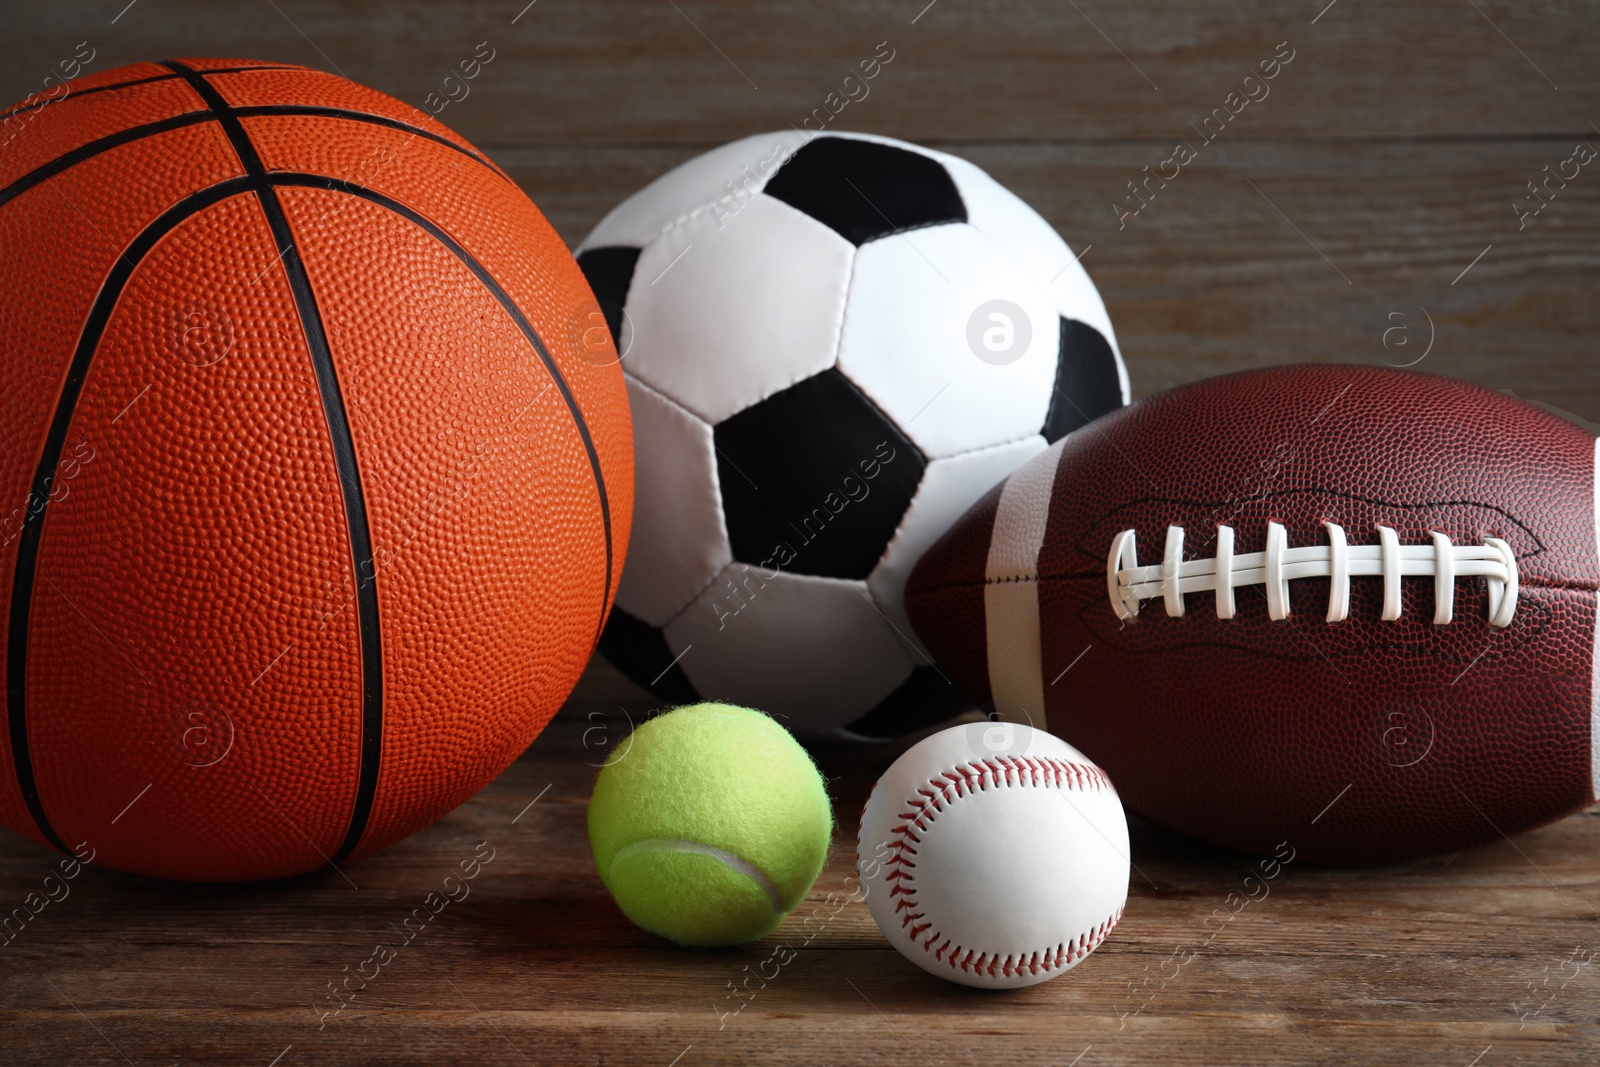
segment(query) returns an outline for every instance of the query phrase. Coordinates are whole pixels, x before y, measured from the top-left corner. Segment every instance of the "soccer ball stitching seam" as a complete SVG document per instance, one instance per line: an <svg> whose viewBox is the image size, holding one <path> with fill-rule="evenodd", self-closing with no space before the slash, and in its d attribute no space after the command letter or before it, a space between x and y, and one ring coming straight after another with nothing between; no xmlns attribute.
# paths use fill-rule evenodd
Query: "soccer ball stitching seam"
<svg viewBox="0 0 1600 1067"><path fill-rule="evenodd" d="M704 426L705 420L669 395L625 369L624 374L627 381L634 383L659 398L687 419ZM720 567L695 590L693 594L676 609L671 616L656 629L662 631L692 606L717 580L732 564L740 561L732 558L730 545L730 562ZM713 473L712 488L716 495L719 516L725 512L720 487ZM714 453L715 447L713 438L712 447Z"/></svg>

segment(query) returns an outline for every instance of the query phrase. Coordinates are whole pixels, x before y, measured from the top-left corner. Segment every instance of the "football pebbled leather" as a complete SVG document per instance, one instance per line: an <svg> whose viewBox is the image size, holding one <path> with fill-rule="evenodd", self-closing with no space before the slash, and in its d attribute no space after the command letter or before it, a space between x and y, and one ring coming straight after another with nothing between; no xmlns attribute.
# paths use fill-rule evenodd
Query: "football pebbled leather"
<svg viewBox="0 0 1600 1067"><path fill-rule="evenodd" d="M1584 808L1596 799L1600 681L1595 657L1600 561L1597 527L1596 440L1575 426L1503 393L1430 375L1372 367L1296 366L1226 375L1144 399L1073 432L989 492L923 557L906 586L906 608L918 635L957 684L1001 717L1045 725L1105 768L1131 810L1224 847L1267 853L1285 842L1306 860L1344 864L1388 863L1485 844Z"/></svg>

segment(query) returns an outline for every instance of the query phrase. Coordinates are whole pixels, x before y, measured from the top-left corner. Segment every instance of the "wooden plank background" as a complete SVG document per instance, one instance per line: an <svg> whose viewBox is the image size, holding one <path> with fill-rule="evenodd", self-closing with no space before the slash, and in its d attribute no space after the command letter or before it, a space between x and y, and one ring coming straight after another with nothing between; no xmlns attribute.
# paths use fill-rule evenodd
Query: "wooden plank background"
<svg viewBox="0 0 1600 1067"><path fill-rule="evenodd" d="M1107 0L825 0L752 3L729 0L243 0L225 5L197 0L10 0L0 15L0 100L21 99L87 41L94 71L145 58L220 55L298 62L341 72L417 105L485 41L495 59L441 117L505 165L574 245L612 205L663 170L724 140L801 123L883 41L895 57L831 126L893 135L968 156L1032 203L1077 248L1108 304L1138 395L1230 369L1297 361L1389 362L1477 381L1600 423L1600 375L1590 341L1600 323L1600 176L1587 167L1520 231L1516 204L1581 141L1600 147L1600 4L1471 0L1110 4ZM261 887L178 887L91 869L0 952L0 1059L7 1063L472 1064L956 1063L1577 1064L1600 1060L1600 944L1600 809L1472 853L1382 870L1342 871L1292 863L1269 895L1211 933L1201 924L1237 891L1249 860L1136 823L1132 898L1117 934L1073 974L1027 991L989 995L940 983L899 960L858 902L839 902L861 798L898 745L822 751L841 823L834 859L802 912L768 941L730 952L682 953L632 929L607 899L588 858L582 812L600 750L650 704L604 664L596 664L541 742L501 780L429 831L349 869ZM339 1016L319 1016L328 991L483 839L497 851L482 875ZM1285 41L1295 58L1137 217L1118 222L1127 183L1158 163ZM0 901L7 909L41 884L52 857L0 832ZM800 948L807 914L818 932L771 981L748 978L781 942Z"/></svg>

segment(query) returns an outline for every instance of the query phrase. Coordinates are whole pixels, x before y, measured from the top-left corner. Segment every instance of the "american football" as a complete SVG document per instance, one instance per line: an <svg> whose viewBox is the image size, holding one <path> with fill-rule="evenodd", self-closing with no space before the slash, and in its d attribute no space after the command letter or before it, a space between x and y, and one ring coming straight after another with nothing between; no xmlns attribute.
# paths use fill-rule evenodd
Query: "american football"
<svg viewBox="0 0 1600 1067"><path fill-rule="evenodd" d="M1047 726L1107 769L1131 811L1217 844L1263 853L1287 842L1304 859L1339 864L1380 864L1457 851L1540 825L1593 803L1600 782L1600 675L1597 671L1597 442L1581 429L1527 403L1480 387L1413 372L1368 367L1299 366L1231 374L1148 397L1069 434L988 493L924 556L907 583L906 608L919 636L958 685L1003 717Z"/></svg>

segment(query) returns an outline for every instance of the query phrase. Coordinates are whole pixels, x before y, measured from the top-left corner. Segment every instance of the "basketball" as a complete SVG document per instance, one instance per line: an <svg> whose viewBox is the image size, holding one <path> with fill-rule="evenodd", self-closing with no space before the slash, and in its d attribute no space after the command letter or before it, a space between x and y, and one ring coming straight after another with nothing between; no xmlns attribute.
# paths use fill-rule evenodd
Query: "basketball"
<svg viewBox="0 0 1600 1067"><path fill-rule="evenodd" d="M506 768L536 737L577 681L605 624L627 547L632 512L633 447L624 380L598 305L560 237L507 174L429 114L334 75L300 67L230 59L129 65L66 83L61 92L4 113L11 137L0 165L0 560L8 729L0 733L0 822L31 839L123 871L184 880L248 880L304 873L381 849L446 814Z"/></svg>

